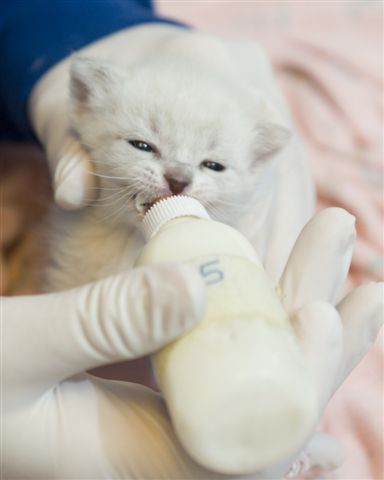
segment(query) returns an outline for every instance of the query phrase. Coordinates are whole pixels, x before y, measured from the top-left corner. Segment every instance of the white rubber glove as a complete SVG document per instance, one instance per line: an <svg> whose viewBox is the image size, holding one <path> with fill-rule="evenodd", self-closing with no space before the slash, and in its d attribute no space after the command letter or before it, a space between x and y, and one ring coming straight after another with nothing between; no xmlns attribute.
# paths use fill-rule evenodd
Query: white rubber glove
<svg viewBox="0 0 384 480"><path fill-rule="evenodd" d="M281 114L288 126L292 123L264 48L254 42L212 37L204 33L165 24L146 24L123 30L100 40L75 53L109 61L123 67L134 64L138 59L153 55L165 48L172 50L174 55L183 55L183 44L190 50L193 44L209 64L214 63L219 70L226 69L237 73L240 83L246 82L252 88L262 92ZM269 179L263 202L257 204L257 213L252 209L238 227L254 244L260 257L266 260L266 265L270 274L275 280L279 278L293 244L303 225L308 221L314 210L313 184L309 172L309 165L295 134L286 148L278 154L274 175ZM67 209L77 209L93 200L97 192L96 177L91 175L92 163L88 154L82 147L69 128L69 69L71 58L67 58L46 73L33 89L29 103L29 112L32 124L46 151L54 180L55 197L58 204Z"/></svg>
<svg viewBox="0 0 384 480"><path fill-rule="evenodd" d="M103 380L84 374L85 370L99 365L141 356L157 349L192 326L203 315L205 294L201 279L187 267L163 266L149 269L139 269L76 289L48 295L2 298L3 336L2 354L3 434L3 473L6 478L95 479L149 479L223 478L201 468L188 457L175 437L160 395L147 388L129 383ZM283 301L292 318L315 379L323 406L340 381L363 355L376 335L381 323L379 287L374 284L359 288L340 303L340 315L332 306L335 290L339 290L347 272L353 240L353 218L342 210L330 209L317 215L304 230L291 256L281 283ZM309 468L329 462L331 468L341 460L330 442L316 436L299 461ZM282 464L246 478L280 478L288 471L292 458Z"/></svg>
<svg viewBox="0 0 384 480"><path fill-rule="evenodd" d="M165 265L157 268L142 268L75 289L47 295L2 298L2 412L3 454L2 473L5 478L66 478L154 478L164 470L164 478L172 478L172 472L200 471L180 450L169 424L161 398L149 389L137 385L103 381L82 373L92 367L142 356L154 351L192 327L203 314L205 306L205 286L197 273L189 267Z"/></svg>
<svg viewBox="0 0 384 480"><path fill-rule="evenodd" d="M344 210L337 208L329 208L317 214L305 227L296 242L280 282L283 303L288 312L303 349L317 387L321 417L329 399L367 352L375 340L383 323L383 283L372 283L357 288L340 300L343 287L350 265L355 237L354 218ZM342 464L344 455L342 449L334 439L326 434L316 433L293 464L288 477L305 474L318 475L338 467Z"/></svg>

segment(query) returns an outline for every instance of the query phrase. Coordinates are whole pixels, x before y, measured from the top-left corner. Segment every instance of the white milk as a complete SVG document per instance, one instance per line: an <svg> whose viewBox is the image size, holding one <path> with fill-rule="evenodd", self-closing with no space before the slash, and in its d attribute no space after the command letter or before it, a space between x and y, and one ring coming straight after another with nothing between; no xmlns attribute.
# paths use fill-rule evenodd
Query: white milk
<svg viewBox="0 0 384 480"><path fill-rule="evenodd" d="M203 319L193 330L164 348L152 358L157 378L168 407L177 436L190 455L201 465L219 472L237 474L254 472L286 458L300 448L313 429L317 419L317 406L314 387L306 367L302 353L286 313L282 307L273 285L265 273L252 246L239 232L224 224L210 220L204 208L196 200L186 197L170 197L155 204L146 215L143 224L148 241L138 261L138 266L171 261L180 261L195 265L206 282L208 290L208 305Z"/></svg>

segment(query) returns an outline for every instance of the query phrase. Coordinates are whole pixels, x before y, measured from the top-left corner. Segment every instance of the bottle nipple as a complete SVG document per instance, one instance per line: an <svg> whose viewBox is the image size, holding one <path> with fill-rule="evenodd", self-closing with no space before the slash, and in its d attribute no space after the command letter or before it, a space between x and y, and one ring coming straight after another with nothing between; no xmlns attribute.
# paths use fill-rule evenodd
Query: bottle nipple
<svg viewBox="0 0 384 480"><path fill-rule="evenodd" d="M172 196L160 197L154 201L145 214L142 223L142 230L146 240L150 240L164 224L173 219L180 217L189 216L208 219L210 218L206 210L199 201L189 196L177 195L179 196Z"/></svg>

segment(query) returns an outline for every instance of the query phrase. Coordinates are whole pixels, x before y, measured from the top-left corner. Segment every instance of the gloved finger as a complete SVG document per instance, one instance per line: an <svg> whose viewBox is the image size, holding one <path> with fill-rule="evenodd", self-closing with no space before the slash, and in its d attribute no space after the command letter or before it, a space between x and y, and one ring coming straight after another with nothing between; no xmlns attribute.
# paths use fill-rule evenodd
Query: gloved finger
<svg viewBox="0 0 384 480"><path fill-rule="evenodd" d="M37 296L8 298L3 300L4 316L7 321L5 328L5 351L6 359L5 386L10 394L25 396L41 393L50 386L77 373L105 364L138 357L153 352L194 326L202 316L205 306L205 285L194 268L180 265L162 265L135 269L129 273L108 278L79 288L58 293Z"/></svg>
<svg viewBox="0 0 384 480"><path fill-rule="evenodd" d="M58 205L65 209L72 210L79 209L96 197L97 188L95 188L97 184L97 178L93 173L93 169L90 157L78 141L74 138L68 137L64 143L64 146L59 156L59 160L54 173L54 191L55 199Z"/></svg>
<svg viewBox="0 0 384 480"><path fill-rule="evenodd" d="M64 61L47 72L35 85L28 100L28 112L31 124L36 134L44 147L50 169L54 178L54 190L57 203L65 209L77 209L82 207L92 199L94 194L97 190L93 188L96 178L91 174L92 170L91 162L87 152L83 149L75 136L71 132L69 122L70 115L68 89L68 61Z"/></svg>
<svg viewBox="0 0 384 480"><path fill-rule="evenodd" d="M293 463L290 470L285 478L314 478L326 472L331 471L339 467L343 464L345 458L345 454L343 449L336 439L326 433L320 432L316 432Z"/></svg>
<svg viewBox="0 0 384 480"><path fill-rule="evenodd" d="M303 307L293 316L291 320L306 359L309 368L315 383L319 405L319 412L321 413L333 391L333 386L339 367L341 359L343 346L343 331L340 317L336 309L328 303L322 302L314 302Z"/></svg>
<svg viewBox="0 0 384 480"><path fill-rule="evenodd" d="M319 300L335 304L338 298L349 269L355 237L354 217L341 208L328 208L315 215L307 224L302 231L295 244L280 282L283 303L288 312L294 311L311 302Z"/></svg>
<svg viewBox="0 0 384 480"><path fill-rule="evenodd" d="M358 287L351 292L338 304L337 308L341 317L344 329L344 347L341 362L336 381L335 389L343 382L349 373L353 370L370 348L375 340L383 324L384 319L383 315L384 307L384 283L370 283Z"/></svg>

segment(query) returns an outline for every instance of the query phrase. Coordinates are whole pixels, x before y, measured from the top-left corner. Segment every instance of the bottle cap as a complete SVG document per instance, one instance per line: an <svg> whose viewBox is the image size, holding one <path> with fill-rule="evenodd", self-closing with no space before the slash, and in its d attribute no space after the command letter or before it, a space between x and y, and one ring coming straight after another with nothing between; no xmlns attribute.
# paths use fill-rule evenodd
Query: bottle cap
<svg viewBox="0 0 384 480"><path fill-rule="evenodd" d="M207 219L210 218L204 206L194 198L185 196L170 196L159 201L152 205L145 215L142 222L142 230L147 241L156 234L159 229L166 223L171 220L179 217L188 216Z"/></svg>

